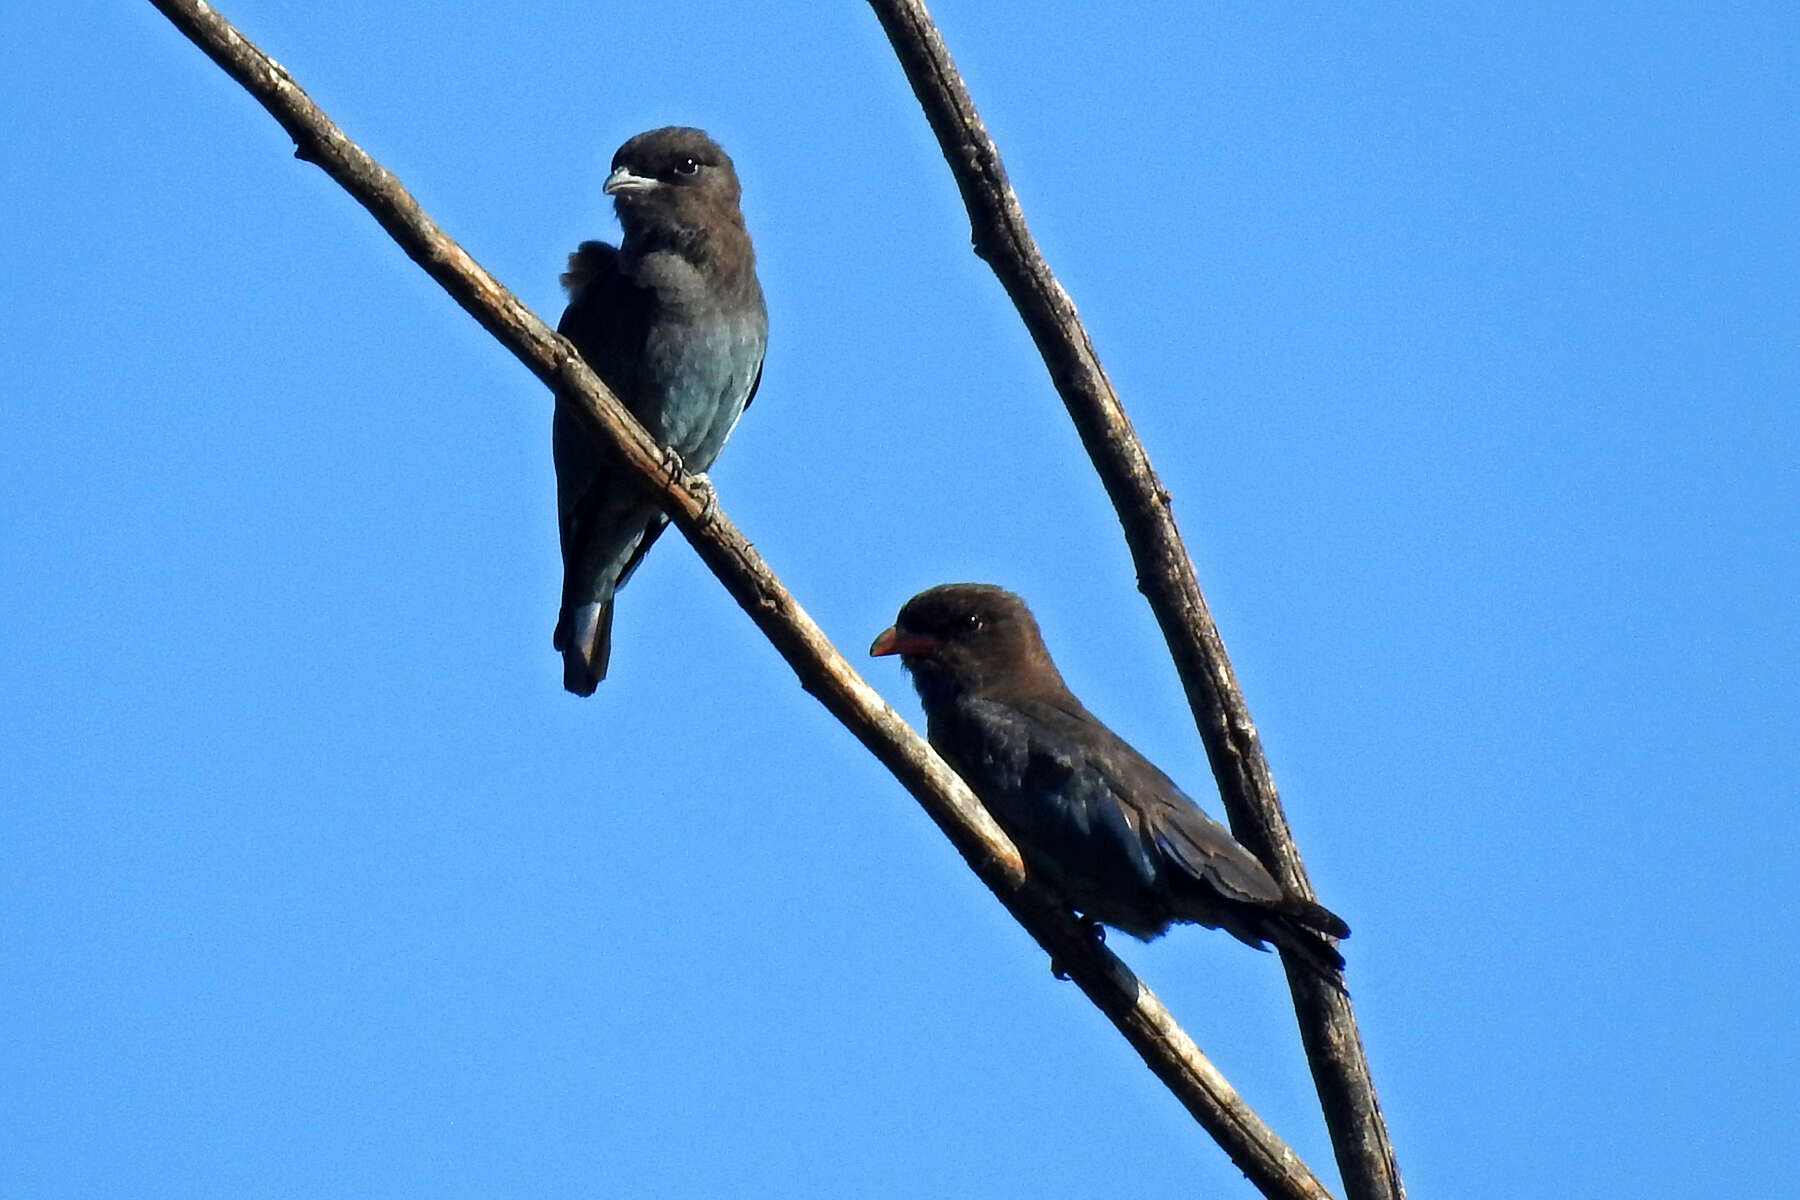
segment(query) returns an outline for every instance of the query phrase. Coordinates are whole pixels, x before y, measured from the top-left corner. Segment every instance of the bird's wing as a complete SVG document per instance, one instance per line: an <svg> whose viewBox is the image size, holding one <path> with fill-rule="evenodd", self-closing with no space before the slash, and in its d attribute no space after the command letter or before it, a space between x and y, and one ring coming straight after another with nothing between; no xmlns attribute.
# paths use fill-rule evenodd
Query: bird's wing
<svg viewBox="0 0 1800 1200"><path fill-rule="evenodd" d="M604 242L586 241L569 257L568 269L560 278L571 299L558 325L558 332L571 339L585 360L629 408L634 398L637 364L645 344L654 302L653 294L620 271L618 250Z"/></svg>
<svg viewBox="0 0 1800 1200"><path fill-rule="evenodd" d="M561 281L572 297L558 325L558 332L569 338L585 361L629 408L635 396L638 361L646 338L651 308L651 296L619 271L618 250L605 243L589 240L572 253ZM559 397L553 424L553 446L558 488L559 523L565 564L573 564L586 552L598 511L612 502L611 473L585 425Z"/></svg>
<svg viewBox="0 0 1800 1200"><path fill-rule="evenodd" d="M1142 846L1155 848L1168 866L1230 899L1253 902L1279 901L1284 895L1273 877L1224 827L1207 816L1170 778L1070 697L1065 700L1029 701L1020 706L1046 729L1055 730L1057 743L1080 746L1082 762L1073 776L1075 791L1097 798L1103 794L1110 803L1090 802L1090 806L1118 812L1118 820Z"/></svg>
<svg viewBox="0 0 1800 1200"><path fill-rule="evenodd" d="M643 537L629 560L621 571L615 587L622 587L632 576L648 552L669 525L667 514L658 509L646 529Z"/></svg>
<svg viewBox="0 0 1800 1200"><path fill-rule="evenodd" d="M1149 887L1160 877L1153 844L1146 838L1138 815L1097 760L1086 725L1057 709L1035 702L971 700L966 707L981 727L992 769L976 772L1003 784L1000 802L1017 806L997 816L1030 829L1032 837L1071 874L1101 879L1123 866Z"/></svg>
<svg viewBox="0 0 1800 1200"><path fill-rule="evenodd" d="M763 373L763 361L759 359L756 369L756 373L744 402L742 412L747 412L758 392Z"/></svg>
<svg viewBox="0 0 1800 1200"><path fill-rule="evenodd" d="M1231 899L1272 904L1284 900L1284 893L1269 871L1221 825L1209 817L1176 789L1173 794L1157 793L1149 801L1154 836L1167 857L1194 878L1206 882Z"/></svg>
<svg viewBox="0 0 1800 1200"><path fill-rule="evenodd" d="M584 241L568 258L567 270L558 278L572 302L578 301L589 283L599 277L617 274L618 249L609 244L597 241Z"/></svg>

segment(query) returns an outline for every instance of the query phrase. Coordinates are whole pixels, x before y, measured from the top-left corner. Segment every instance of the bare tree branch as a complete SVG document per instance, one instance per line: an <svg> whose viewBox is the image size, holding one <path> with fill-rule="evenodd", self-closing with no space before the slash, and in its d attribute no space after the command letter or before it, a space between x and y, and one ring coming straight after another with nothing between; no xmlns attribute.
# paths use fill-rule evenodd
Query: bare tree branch
<svg viewBox="0 0 1800 1200"><path fill-rule="evenodd" d="M573 350L431 221L396 179L332 123L285 71L200 0L150 0L162 13L268 110L296 142L296 156L318 165L371 213L408 255L537 376L573 404L627 471L655 497L711 570L791 666L802 684L880 760L922 805L985 884L1107 1017L1259 1190L1277 1200L1329 1200L1329 1193L1294 1152L1248 1107L1145 985L1065 911L1057 898L1025 875L1018 853L961 780L839 654L719 507L708 481L679 469Z"/></svg>
<svg viewBox="0 0 1800 1200"><path fill-rule="evenodd" d="M1235 833L1293 892L1316 897L1292 838L1261 744L1171 512L1170 497L1155 473L1073 307L1030 234L998 153L922 0L870 0L950 165L970 216L974 251L991 266L1021 314L1118 514L1139 578L1173 656ZM1299 1024L1349 1200L1403 1200L1404 1191L1349 1000L1283 952Z"/></svg>

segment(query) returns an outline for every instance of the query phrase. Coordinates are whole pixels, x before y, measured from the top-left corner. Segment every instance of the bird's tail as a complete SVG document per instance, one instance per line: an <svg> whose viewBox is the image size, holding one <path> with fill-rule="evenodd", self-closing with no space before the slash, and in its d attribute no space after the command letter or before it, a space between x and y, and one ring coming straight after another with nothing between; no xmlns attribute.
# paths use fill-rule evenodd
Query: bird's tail
<svg viewBox="0 0 1800 1200"><path fill-rule="evenodd" d="M609 595L603 600L591 600L576 604L565 601L553 639L554 648L564 655L564 689L579 696L591 696L606 675L609 662L614 599Z"/></svg>
<svg viewBox="0 0 1800 1200"><path fill-rule="evenodd" d="M1315 902L1290 897L1268 916L1261 933L1280 948L1291 952L1310 970L1339 992L1347 992L1342 976L1346 961L1330 939L1346 937L1350 932L1346 923L1334 913Z"/></svg>
<svg viewBox="0 0 1800 1200"><path fill-rule="evenodd" d="M1334 912L1313 901L1290 897L1282 906L1283 911L1292 919L1306 928L1341 939L1350 936L1349 926Z"/></svg>

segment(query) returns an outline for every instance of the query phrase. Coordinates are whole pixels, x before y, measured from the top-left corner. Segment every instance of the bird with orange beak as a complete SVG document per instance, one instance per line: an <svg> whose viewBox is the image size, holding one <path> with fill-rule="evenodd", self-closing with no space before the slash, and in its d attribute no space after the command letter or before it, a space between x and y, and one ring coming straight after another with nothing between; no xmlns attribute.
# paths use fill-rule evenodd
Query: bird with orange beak
<svg viewBox="0 0 1800 1200"><path fill-rule="evenodd" d="M1029 870L1047 882L1081 916L1149 941L1183 921L1220 929L1259 949L1282 946L1339 989L1344 961L1332 939L1348 936L1346 923L1322 905L1287 892L1258 859L1198 807L1173 781L1093 715L1070 692L1049 654L1033 615L1021 598L992 584L958 583L933 587L911 598L870 647L873 656L898 655L923 702L930 744L956 769L1019 848Z"/></svg>

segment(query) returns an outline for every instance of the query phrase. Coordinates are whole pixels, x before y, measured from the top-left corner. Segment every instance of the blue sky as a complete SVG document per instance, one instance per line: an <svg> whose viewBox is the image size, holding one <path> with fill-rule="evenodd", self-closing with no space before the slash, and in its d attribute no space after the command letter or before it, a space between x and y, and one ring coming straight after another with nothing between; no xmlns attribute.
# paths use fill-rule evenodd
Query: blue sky
<svg viewBox="0 0 1800 1200"><path fill-rule="evenodd" d="M6 455L0 525L0 911L0 1191L9 1196L1243 1196L1251 1188L976 882L910 799L819 709L678 538L667 538L622 596L612 677L585 703L560 692L548 396L148 4L22 8L0 53ZM937 14L1028 211L1169 488L1321 897L1352 923L1349 978L1404 1173L1417 1196L1761 1196L1799 1170L1794 914L1800 570L1800 17L1790 5L1038 5L942 2ZM245 1L224 8L501 280L554 320L562 256L615 227L598 188L617 143L658 123L706 126L737 158L772 321L760 399L713 472L723 504L826 630L855 657L914 590L953 578L1001 582L1029 598L1075 691L1217 813L1203 755L1105 500L1026 336L968 239L955 188L873 18L862 5L462 6ZM1220 935L1187 928L1151 946L1116 944L1263 1116L1336 1185L1277 963ZM867 673L904 714L918 709L896 664Z"/></svg>

